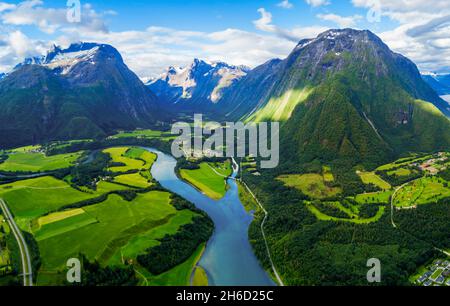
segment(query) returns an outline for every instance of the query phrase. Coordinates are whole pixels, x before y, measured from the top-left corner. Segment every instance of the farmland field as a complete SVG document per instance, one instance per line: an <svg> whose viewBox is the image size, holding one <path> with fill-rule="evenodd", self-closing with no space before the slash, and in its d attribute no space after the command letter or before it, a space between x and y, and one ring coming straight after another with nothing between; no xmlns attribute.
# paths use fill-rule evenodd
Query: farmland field
<svg viewBox="0 0 450 306"><path fill-rule="evenodd" d="M16 218L16 222L24 228L27 228L26 221L56 210L64 206L98 196L97 194L91 194L79 191L73 188L65 182L51 177L41 177L39 178L26 180L0 186L0 197L5 199Z"/></svg>
<svg viewBox="0 0 450 306"><path fill-rule="evenodd" d="M376 174L373 172L358 172L357 174L359 175L364 184L369 185L367 184L372 184L384 190L388 190L391 189L391 185L385 181Z"/></svg>
<svg viewBox="0 0 450 306"><path fill-rule="evenodd" d="M383 203L388 204L390 200L390 198L393 192L391 191L384 191L380 192L376 192L370 193L359 194L354 197L355 201L356 201L361 204L362 204Z"/></svg>
<svg viewBox="0 0 450 306"><path fill-rule="evenodd" d="M394 204L398 207L410 207L423 204L435 203L439 200L443 198L450 197L450 189L447 182L441 178L433 177L424 177L408 184L401 189L396 195L394 200Z"/></svg>
<svg viewBox="0 0 450 306"><path fill-rule="evenodd" d="M69 167L73 165L81 156L83 152L74 153L57 155L51 156L47 156L43 153L25 152L10 153L8 159L4 163L0 164L0 171L11 172L37 172L50 171Z"/></svg>
<svg viewBox="0 0 450 306"><path fill-rule="evenodd" d="M226 179L222 176L231 175L231 166L214 166L209 163L204 162L200 164L200 169L195 170L191 170L181 169L180 172L181 178L182 178L203 192L208 196L213 199L217 200L222 198L225 194L227 190ZM215 173L216 170L219 174Z"/></svg>
<svg viewBox="0 0 450 306"><path fill-rule="evenodd" d="M105 202L83 208L86 213L47 225L36 233L37 237L42 236L39 232L46 230L56 235L47 234L48 239L38 239L43 264L41 268L45 271L57 270L63 267L67 258L75 257L81 252L91 260L98 260L102 263L106 263L119 247L123 246L130 238L137 234L167 223L177 212L170 204L169 193L163 192L151 192L138 195L136 199L131 202L127 202L117 195L110 195ZM49 226L53 227L47 230Z"/></svg>
<svg viewBox="0 0 450 306"><path fill-rule="evenodd" d="M150 186L150 184L147 179L143 177L140 173L136 173L132 174L120 175L114 178L114 182L131 186L139 188L145 188Z"/></svg>
<svg viewBox="0 0 450 306"><path fill-rule="evenodd" d="M343 191L338 187L330 187L326 185L323 176L319 174L300 174L298 175L283 175L277 178L279 180L283 182L286 186L296 188L303 192L305 194L314 199L322 199L335 196L341 193Z"/></svg>

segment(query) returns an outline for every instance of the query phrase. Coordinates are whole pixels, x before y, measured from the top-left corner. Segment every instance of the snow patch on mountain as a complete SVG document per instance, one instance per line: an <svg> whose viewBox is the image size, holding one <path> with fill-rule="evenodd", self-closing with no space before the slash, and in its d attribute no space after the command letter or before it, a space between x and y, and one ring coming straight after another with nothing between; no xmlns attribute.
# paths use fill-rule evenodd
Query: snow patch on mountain
<svg viewBox="0 0 450 306"><path fill-rule="evenodd" d="M170 67L158 78L149 80L146 84L150 89L158 95L162 95L165 100L174 103L180 103L188 101L193 101L197 102L208 101L214 103L218 102L222 98L224 90L232 85L238 80L247 74L249 68L242 66L237 66L229 65L223 62L209 62L197 59L195 59L192 63L185 67Z"/></svg>

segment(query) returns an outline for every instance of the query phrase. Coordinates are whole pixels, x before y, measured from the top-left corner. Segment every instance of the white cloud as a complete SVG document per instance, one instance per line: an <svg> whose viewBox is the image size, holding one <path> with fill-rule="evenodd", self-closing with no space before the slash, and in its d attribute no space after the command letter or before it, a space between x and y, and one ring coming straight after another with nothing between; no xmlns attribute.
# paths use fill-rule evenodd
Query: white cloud
<svg viewBox="0 0 450 306"><path fill-rule="evenodd" d="M8 10L14 9L16 6L16 5L3 2L0 2L0 13Z"/></svg>
<svg viewBox="0 0 450 306"><path fill-rule="evenodd" d="M280 38L288 40L292 42L297 42L304 38L309 38L314 37L321 32L322 32L328 28L321 27L311 26L313 27L296 28L289 30L281 28L277 26L272 23L272 14L263 8L257 10L261 15L260 19L253 21L254 24L257 29L266 32L274 34ZM306 37L305 35L311 35Z"/></svg>
<svg viewBox="0 0 450 306"><path fill-rule="evenodd" d="M434 0L430 2L418 0L399 1L383 0L351 0L356 7L378 10L381 15L397 22L400 24L397 28L384 32L378 33L380 36L393 50L406 56L415 62L422 71L450 72L450 1L446 0Z"/></svg>
<svg viewBox="0 0 450 306"><path fill-rule="evenodd" d="M277 6L285 9L290 9L294 7L294 5L293 4L288 1L290 0L285 0L281 1L281 2L277 4Z"/></svg>
<svg viewBox="0 0 450 306"><path fill-rule="evenodd" d="M336 23L340 28L348 28L355 27L356 23L364 17L357 15L345 17L335 14L318 14L317 17L322 20L329 21Z"/></svg>
<svg viewBox="0 0 450 306"><path fill-rule="evenodd" d="M4 24L17 26L32 25L37 26L42 31L48 34L53 34L57 30L67 27L76 28L81 31L100 31L107 32L108 30L106 25L101 18L101 15L96 12L88 3L82 7L81 23L70 23L67 19L67 13L66 9L47 8L43 6L43 1L39 0L30 0L28 1L24 1L13 7L9 7L7 11L0 16L0 19Z"/></svg>
<svg viewBox="0 0 450 306"><path fill-rule="evenodd" d="M330 4L330 1L328 0L305 0L307 4L313 7L325 6Z"/></svg>

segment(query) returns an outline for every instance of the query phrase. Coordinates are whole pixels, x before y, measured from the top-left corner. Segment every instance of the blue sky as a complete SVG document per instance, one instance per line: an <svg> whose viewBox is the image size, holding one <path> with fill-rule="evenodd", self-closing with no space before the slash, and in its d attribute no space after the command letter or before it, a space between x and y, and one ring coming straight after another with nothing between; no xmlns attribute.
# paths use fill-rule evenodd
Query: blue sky
<svg viewBox="0 0 450 306"><path fill-rule="evenodd" d="M92 41L112 44L122 53L127 64L141 77L155 76L163 71L169 65L186 65L195 57L212 61L217 60L254 67L273 57L286 57L299 39L314 37L326 29L348 27L371 30L379 35L392 49L409 57L416 62L423 71L450 71L450 33L449 29L450 15L450 0L387 0L193 0L81 0L81 23L69 23L66 19L66 0L0 0L0 72L7 71L25 57L45 53L51 44L66 45L78 41Z"/></svg>

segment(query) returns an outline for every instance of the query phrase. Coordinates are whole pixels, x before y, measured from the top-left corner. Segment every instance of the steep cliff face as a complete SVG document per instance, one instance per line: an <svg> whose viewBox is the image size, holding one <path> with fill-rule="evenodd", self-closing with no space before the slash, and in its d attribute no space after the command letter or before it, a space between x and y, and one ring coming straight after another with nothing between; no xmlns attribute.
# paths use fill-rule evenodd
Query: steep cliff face
<svg viewBox="0 0 450 306"><path fill-rule="evenodd" d="M104 135L115 129L122 128L148 127L155 124L164 117L159 114L159 104L156 97L124 63L118 51L111 46L88 43L72 44L68 49L52 48L45 57L28 60L18 66L7 76L0 81L0 146L9 146L56 139L79 137L95 137Z"/></svg>
<svg viewBox="0 0 450 306"><path fill-rule="evenodd" d="M277 60L269 62L253 70L234 86L232 90L217 105L225 110L224 117L232 119L243 119L249 121L280 121L284 123L281 133L283 146L288 161L295 162L299 160L352 158L356 161L366 161L381 162L393 154L411 150L426 151L449 148L450 142L450 122L443 114L449 114L448 104L439 97L423 80L415 64L403 56L392 52L377 36L370 32L345 29L327 31L314 39L302 40L288 57L282 61Z"/></svg>
<svg viewBox="0 0 450 306"><path fill-rule="evenodd" d="M213 107L234 84L247 74L248 68L240 66L234 66L221 62L208 63L199 59L195 59L189 66L182 68L174 67L170 67L159 78L149 81L147 85L160 99L164 101L168 106L176 104L177 109L191 110L196 111L215 108Z"/></svg>

